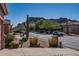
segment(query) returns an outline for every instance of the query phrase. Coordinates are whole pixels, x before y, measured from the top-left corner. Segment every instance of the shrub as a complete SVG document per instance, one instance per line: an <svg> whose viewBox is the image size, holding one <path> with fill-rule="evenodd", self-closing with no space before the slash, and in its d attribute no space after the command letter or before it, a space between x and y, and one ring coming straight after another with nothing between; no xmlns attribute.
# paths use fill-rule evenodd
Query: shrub
<svg viewBox="0 0 79 59"><path fill-rule="evenodd" d="M19 42L15 41L12 41L10 44L10 48L18 48L19 46Z"/></svg>
<svg viewBox="0 0 79 59"><path fill-rule="evenodd" d="M11 46L9 45L14 39L14 35L13 35L9 33L7 35L6 33L5 40L5 47L8 48Z"/></svg>
<svg viewBox="0 0 79 59"><path fill-rule="evenodd" d="M22 48L23 44L23 43L27 41L27 38L25 37L23 37L21 41L20 39L19 45L20 43Z"/></svg>
<svg viewBox="0 0 79 59"><path fill-rule="evenodd" d="M31 37L30 40L30 47L36 47L38 43L38 38L36 37Z"/></svg>
<svg viewBox="0 0 79 59"><path fill-rule="evenodd" d="M35 22L35 26L36 30L41 31L41 29L45 31L42 32L53 30L51 31L61 29L61 26L55 21L42 20L39 20Z"/></svg>
<svg viewBox="0 0 79 59"><path fill-rule="evenodd" d="M53 36L47 40L49 40L49 47L58 47L58 37L57 36Z"/></svg>
<svg viewBox="0 0 79 59"><path fill-rule="evenodd" d="M22 39L23 42L26 42L27 40L26 36L25 38L24 36Z"/></svg>

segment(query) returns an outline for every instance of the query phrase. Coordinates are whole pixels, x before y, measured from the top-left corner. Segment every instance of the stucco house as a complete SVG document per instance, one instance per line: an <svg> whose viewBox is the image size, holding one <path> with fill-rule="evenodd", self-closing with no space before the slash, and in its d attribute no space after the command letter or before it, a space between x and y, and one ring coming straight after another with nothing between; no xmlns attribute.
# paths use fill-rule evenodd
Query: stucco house
<svg viewBox="0 0 79 59"><path fill-rule="evenodd" d="M5 16L9 13L7 11L6 4L4 3L0 3L0 49L1 49L5 48L5 44L4 33L4 16Z"/></svg>
<svg viewBox="0 0 79 59"><path fill-rule="evenodd" d="M79 22L74 22L68 21L67 23L63 23L61 24L63 27L63 32L67 33L68 30L69 34L79 34Z"/></svg>
<svg viewBox="0 0 79 59"><path fill-rule="evenodd" d="M11 32L12 32L12 28L11 21L7 19L5 19L4 22L4 32L5 34Z"/></svg>

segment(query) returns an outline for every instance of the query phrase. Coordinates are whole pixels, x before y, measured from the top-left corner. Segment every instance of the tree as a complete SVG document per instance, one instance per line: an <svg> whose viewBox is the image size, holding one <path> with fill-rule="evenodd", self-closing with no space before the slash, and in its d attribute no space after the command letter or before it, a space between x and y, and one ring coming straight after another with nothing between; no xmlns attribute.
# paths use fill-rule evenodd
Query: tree
<svg viewBox="0 0 79 59"><path fill-rule="evenodd" d="M45 20L40 19L42 20L37 20L39 21L35 22L35 25L36 31L42 28L38 27L42 24L43 24L43 21Z"/></svg>
<svg viewBox="0 0 79 59"><path fill-rule="evenodd" d="M48 20L40 20L36 22L36 26L37 30L44 29L42 30L49 31L47 30L51 31L50 30L60 29L61 28L59 24L57 22L53 21L52 22Z"/></svg>

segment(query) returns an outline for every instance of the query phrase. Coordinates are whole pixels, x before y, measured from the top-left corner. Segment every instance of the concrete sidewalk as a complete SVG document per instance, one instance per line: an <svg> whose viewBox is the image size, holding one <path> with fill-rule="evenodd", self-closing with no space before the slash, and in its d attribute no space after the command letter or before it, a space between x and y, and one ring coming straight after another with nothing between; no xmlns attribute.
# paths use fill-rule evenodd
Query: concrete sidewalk
<svg viewBox="0 0 79 59"><path fill-rule="evenodd" d="M17 49L6 49L0 50L0 56L79 56L79 51L73 50L74 49L64 48L19 48Z"/></svg>

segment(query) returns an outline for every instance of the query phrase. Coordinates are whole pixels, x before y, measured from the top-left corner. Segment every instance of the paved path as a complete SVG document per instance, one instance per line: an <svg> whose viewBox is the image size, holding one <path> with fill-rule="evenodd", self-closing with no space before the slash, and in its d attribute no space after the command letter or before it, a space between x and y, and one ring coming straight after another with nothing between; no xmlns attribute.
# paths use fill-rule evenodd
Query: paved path
<svg viewBox="0 0 79 59"><path fill-rule="evenodd" d="M64 37L59 37L59 40L62 41L63 45L68 47L78 49L79 51L79 37L73 36L62 36Z"/></svg>
<svg viewBox="0 0 79 59"><path fill-rule="evenodd" d="M79 51L74 50L67 48L61 48L63 49L59 48L19 48L17 49L6 49L0 50L0 56L79 56Z"/></svg>
<svg viewBox="0 0 79 59"><path fill-rule="evenodd" d="M65 47L66 46L72 48L79 49L79 37L77 36L62 36L64 37L59 37L59 41L61 41ZM48 38L53 35L43 34L31 33L30 34L30 35L35 36L40 38L40 40L44 42L44 46L45 44L48 45L47 42L48 44Z"/></svg>

